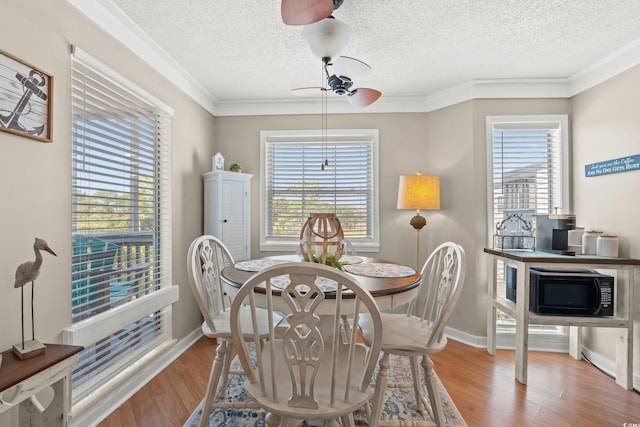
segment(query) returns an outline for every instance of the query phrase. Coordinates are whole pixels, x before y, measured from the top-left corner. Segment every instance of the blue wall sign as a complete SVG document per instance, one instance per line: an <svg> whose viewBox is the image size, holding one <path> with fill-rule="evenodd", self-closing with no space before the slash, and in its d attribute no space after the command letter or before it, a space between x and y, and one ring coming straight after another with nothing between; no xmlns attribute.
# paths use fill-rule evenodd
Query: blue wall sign
<svg viewBox="0 0 640 427"><path fill-rule="evenodd" d="M625 157L594 163L585 165L585 177L591 177L624 172L635 170L640 170L640 155L633 155Z"/></svg>

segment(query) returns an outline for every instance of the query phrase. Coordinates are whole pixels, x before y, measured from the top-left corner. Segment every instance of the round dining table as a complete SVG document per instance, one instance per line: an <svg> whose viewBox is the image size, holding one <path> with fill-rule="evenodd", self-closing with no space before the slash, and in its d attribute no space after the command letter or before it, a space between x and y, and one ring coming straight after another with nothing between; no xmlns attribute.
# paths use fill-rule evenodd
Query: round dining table
<svg viewBox="0 0 640 427"><path fill-rule="evenodd" d="M393 262L364 256L348 255L340 259L343 265L342 269L349 275L356 279L363 287L369 291L374 298L380 310L388 310L402 305L411 301L417 293L418 288L422 281L420 273L409 267ZM234 295L234 290L239 288L251 277L262 269L279 263L290 262L302 262L299 255L280 255L237 262L224 268L221 272L221 278L227 285L230 293ZM327 297L331 299L331 293L327 293Z"/></svg>

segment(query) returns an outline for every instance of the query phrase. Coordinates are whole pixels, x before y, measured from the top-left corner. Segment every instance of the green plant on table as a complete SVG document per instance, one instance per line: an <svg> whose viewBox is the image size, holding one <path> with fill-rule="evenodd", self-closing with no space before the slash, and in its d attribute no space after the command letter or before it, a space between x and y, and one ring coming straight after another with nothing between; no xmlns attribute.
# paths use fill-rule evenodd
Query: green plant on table
<svg viewBox="0 0 640 427"><path fill-rule="evenodd" d="M336 268L342 270L343 266L339 261L339 257L338 260L333 253L328 253L326 256L326 260L325 265ZM312 259L314 260L310 261L308 254L304 254L302 259L306 262L311 262L322 264L322 256L318 256L313 253Z"/></svg>

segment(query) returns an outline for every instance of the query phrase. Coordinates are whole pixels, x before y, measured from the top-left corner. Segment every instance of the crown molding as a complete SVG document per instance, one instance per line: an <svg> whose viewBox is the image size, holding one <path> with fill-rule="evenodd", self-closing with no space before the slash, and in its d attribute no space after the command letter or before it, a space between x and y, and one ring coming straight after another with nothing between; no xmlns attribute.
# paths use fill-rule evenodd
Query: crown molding
<svg viewBox="0 0 640 427"><path fill-rule="evenodd" d="M282 99L278 100L221 102L217 104L217 116L238 116L249 115L253 116L268 115L296 115L319 114L323 111L320 97L311 99ZM350 105L344 97L333 97L327 100L327 108L328 114L350 114L404 112L420 112L427 111L426 97L383 97L370 106L363 108L356 108Z"/></svg>
<svg viewBox="0 0 640 427"><path fill-rule="evenodd" d="M427 96L417 97L398 97L384 96L375 103L363 109L356 109L342 99L332 99L328 101L331 114L430 112L473 99L557 98L569 98L603 82L640 63L640 39L579 72L567 77L536 79L485 79L466 82ZM66 0L73 6L157 71L214 116L240 116L317 114L321 109L320 99L291 100L286 99L263 101L219 101L201 85L182 67L165 52L127 16L109 0Z"/></svg>
<svg viewBox="0 0 640 427"><path fill-rule="evenodd" d="M640 64L640 38L606 57L569 77L568 82L568 92L569 96L574 96L611 78L639 64Z"/></svg>
<svg viewBox="0 0 640 427"><path fill-rule="evenodd" d="M215 116L217 99L200 84L178 63L172 58L145 33L125 14L109 0L67 0L67 2L77 9L96 25L115 39L171 82L183 92Z"/></svg>

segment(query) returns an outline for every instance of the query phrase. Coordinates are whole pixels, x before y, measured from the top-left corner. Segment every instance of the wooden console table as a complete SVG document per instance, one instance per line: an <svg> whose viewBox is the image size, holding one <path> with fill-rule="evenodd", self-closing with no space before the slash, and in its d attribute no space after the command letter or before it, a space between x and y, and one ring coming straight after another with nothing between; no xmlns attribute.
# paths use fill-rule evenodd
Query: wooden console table
<svg viewBox="0 0 640 427"><path fill-rule="evenodd" d="M488 278L487 352L495 356L496 344L496 315L498 309L516 320L515 348L516 356L515 378L523 384L527 384L528 326L531 324L569 326L570 355L578 361L581 357L581 327L603 327L618 328L618 336L616 340L616 383L630 391L633 387L633 292L640 279L640 260L581 255L569 256L529 250L502 250L485 248L484 252L489 255ZM608 317L554 316L534 313L529 310L530 267L611 269L617 271L614 288L614 316ZM496 276L496 265L498 260L517 269L516 303L497 293Z"/></svg>
<svg viewBox="0 0 640 427"><path fill-rule="evenodd" d="M83 347L77 346L50 344L45 344L46 350L44 354L29 359L21 360L10 349L2 353L2 364L0 368L0 414L19 404L19 426L47 427L54 426L67 426L71 400L71 371ZM54 393L53 399L46 408L33 396L48 386L52 386Z"/></svg>

